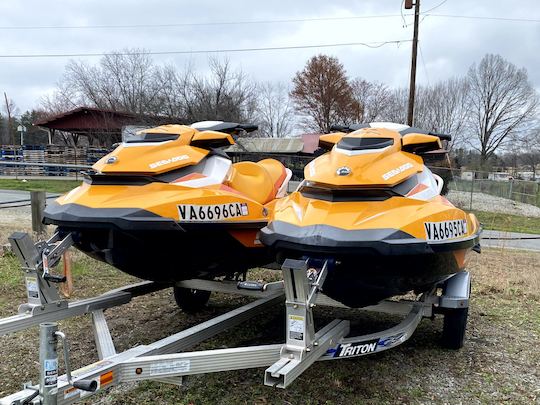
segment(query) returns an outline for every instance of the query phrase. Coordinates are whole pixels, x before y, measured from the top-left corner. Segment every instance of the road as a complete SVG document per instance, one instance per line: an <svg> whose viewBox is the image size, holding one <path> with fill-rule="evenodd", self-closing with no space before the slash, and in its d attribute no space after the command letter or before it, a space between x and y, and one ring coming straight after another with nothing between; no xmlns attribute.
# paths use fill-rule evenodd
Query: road
<svg viewBox="0 0 540 405"><path fill-rule="evenodd" d="M482 234L482 239L481 243L482 247L505 248L519 249L536 251L540 251L540 234L532 234L509 232L488 230L484 230ZM492 238L503 238L501 239L490 239ZM524 239L516 239L518 238L526 238ZM528 238L536 238L534 239L526 239Z"/></svg>
<svg viewBox="0 0 540 405"><path fill-rule="evenodd" d="M30 192L28 191L12 190L0 190L0 203L4 203L12 201L24 200L25 199L29 200L30 198ZM56 194L51 193L47 193L47 197L55 196ZM15 204L19 204L21 203L17 203Z"/></svg>

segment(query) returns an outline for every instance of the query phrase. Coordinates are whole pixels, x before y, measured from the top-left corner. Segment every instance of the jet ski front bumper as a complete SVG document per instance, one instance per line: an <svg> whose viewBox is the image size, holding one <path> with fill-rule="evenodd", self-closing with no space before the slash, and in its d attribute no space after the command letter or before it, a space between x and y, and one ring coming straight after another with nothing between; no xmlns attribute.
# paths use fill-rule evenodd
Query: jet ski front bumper
<svg viewBox="0 0 540 405"><path fill-rule="evenodd" d="M63 205L54 201L49 203L45 208L43 222L45 223L67 228L115 228L128 231L133 230L182 230L179 224L170 218L165 218L151 212L142 209L134 208L92 208L77 204L72 203Z"/></svg>
<svg viewBox="0 0 540 405"><path fill-rule="evenodd" d="M280 221L273 221L261 230L260 239L262 243L277 250L283 250L301 252L306 254L325 255L367 255L404 256L430 254L472 248L479 243L479 234L463 238L447 240L440 242L430 242L420 239L400 230L394 229L374 229L348 230L322 224L307 226L299 226Z"/></svg>

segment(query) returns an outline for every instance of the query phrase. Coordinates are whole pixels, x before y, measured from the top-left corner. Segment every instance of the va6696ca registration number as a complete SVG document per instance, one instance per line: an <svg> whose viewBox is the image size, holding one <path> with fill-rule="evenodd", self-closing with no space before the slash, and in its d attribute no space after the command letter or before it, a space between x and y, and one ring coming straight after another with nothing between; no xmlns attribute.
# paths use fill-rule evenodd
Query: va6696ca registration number
<svg viewBox="0 0 540 405"><path fill-rule="evenodd" d="M231 218L239 217L248 215L248 207L247 203L234 202L233 203L210 205L195 205L187 204L178 206L179 217L180 221L196 221L200 222L205 221L216 221L225 220Z"/></svg>
<svg viewBox="0 0 540 405"><path fill-rule="evenodd" d="M467 234L467 220L461 219L457 220L434 222L428 222L424 223L425 228L426 240L431 241L437 241L456 238Z"/></svg>

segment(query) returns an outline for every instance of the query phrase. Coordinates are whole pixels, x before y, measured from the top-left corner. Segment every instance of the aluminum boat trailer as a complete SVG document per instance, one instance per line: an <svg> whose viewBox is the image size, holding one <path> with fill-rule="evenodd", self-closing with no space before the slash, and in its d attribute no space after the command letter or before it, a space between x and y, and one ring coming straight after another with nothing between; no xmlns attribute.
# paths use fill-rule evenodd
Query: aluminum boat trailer
<svg viewBox="0 0 540 405"><path fill-rule="evenodd" d="M132 298L172 286L146 282L114 290L93 298L72 302L61 299L56 289L57 282L63 281L61 277L52 275L51 268L59 262L61 255L73 243L70 234L63 238L55 235L46 242L34 243L28 234L16 233L9 238L13 250L20 260L25 274L28 303L21 305L17 315L0 320L0 336L40 324L40 373L39 384L25 383L22 391L0 399L0 405L45 404L71 404L107 388L129 381L152 380L181 385L183 376L223 371L262 367L267 367L264 376L264 385L286 388L311 365L316 361L355 357L376 353L395 347L408 340L423 317L432 317L436 313L443 313L449 316L450 336L460 334L463 341L464 327L456 332L456 325L464 319L454 315L467 312L470 289L469 272L458 273L430 292L421 295L418 300L386 301L361 310L404 315L402 322L387 330L361 336L349 337L349 321L336 319L316 331L312 311L317 305L347 308L324 295L320 290L328 271L328 261L315 265L309 260L285 260L282 266L283 281L264 284L254 282L214 281L194 279L180 282L177 287L189 289L239 294L259 298L248 304L148 345L138 346L117 354L103 311L129 302ZM277 344L197 351L186 351L199 343L243 322L284 301L286 310L286 342ZM88 313L92 316L94 333L99 361L71 372L68 338L58 328L56 321ZM57 351L60 340L63 346L65 374L60 376ZM435 293L439 286L443 294Z"/></svg>

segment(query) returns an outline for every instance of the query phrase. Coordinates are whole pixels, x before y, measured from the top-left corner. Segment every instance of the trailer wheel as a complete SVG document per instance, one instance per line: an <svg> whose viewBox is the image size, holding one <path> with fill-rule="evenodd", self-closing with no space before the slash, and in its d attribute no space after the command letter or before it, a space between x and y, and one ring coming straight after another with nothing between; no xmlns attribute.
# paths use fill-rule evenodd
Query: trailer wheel
<svg viewBox="0 0 540 405"><path fill-rule="evenodd" d="M442 337L442 346L449 349L459 349L463 347L464 340L468 316L468 308L457 308L455 309L448 309L444 315L444 319Z"/></svg>
<svg viewBox="0 0 540 405"><path fill-rule="evenodd" d="M186 312L192 313L201 310L206 304L210 298L211 292L203 290L186 288L179 287L173 286L174 297L176 302L179 307Z"/></svg>

